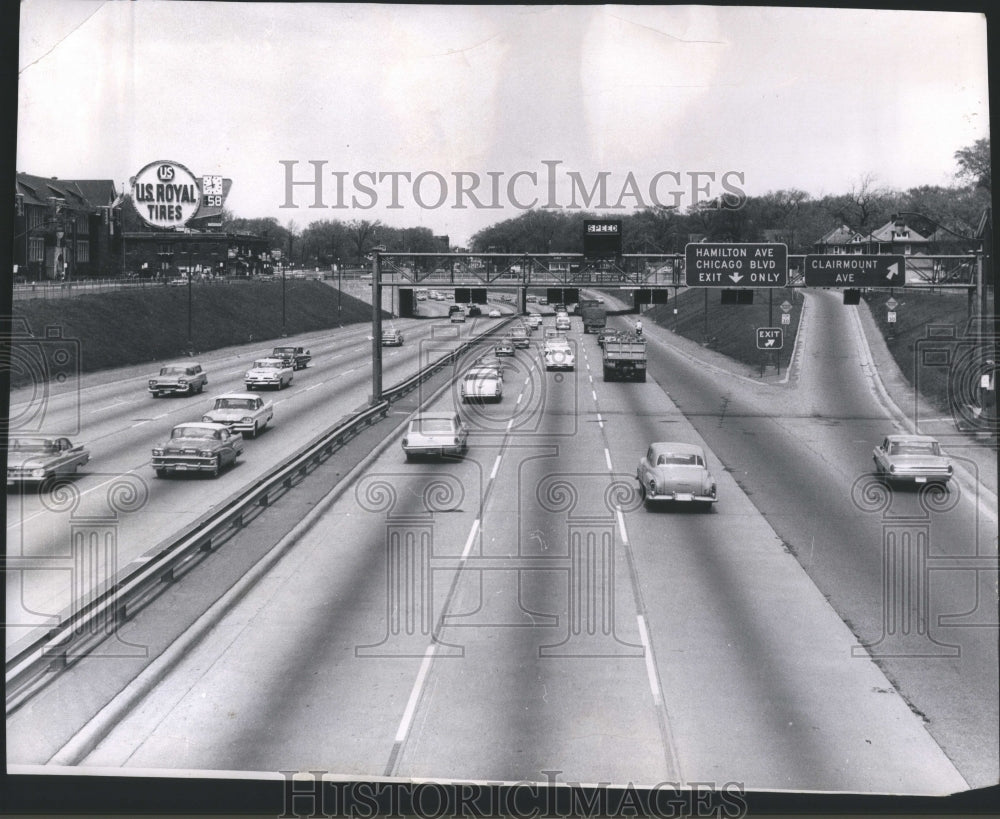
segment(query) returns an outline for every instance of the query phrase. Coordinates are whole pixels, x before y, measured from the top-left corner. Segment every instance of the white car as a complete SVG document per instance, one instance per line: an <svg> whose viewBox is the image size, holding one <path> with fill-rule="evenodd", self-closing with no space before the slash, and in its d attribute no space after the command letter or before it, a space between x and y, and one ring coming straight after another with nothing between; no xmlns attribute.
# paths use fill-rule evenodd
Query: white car
<svg viewBox="0 0 1000 819"><path fill-rule="evenodd" d="M873 451L873 458L877 474L887 481L910 482L917 484L932 483L947 484L954 475L954 467L949 457L941 451L940 444L935 438L924 435L909 435L893 434L885 436L883 440Z"/></svg>
<svg viewBox="0 0 1000 819"><path fill-rule="evenodd" d="M716 481L708 470L704 450L698 445L675 442L655 442L650 445L645 456L639 462L636 475L644 500L648 503L658 501L694 502L710 509L717 500Z"/></svg>
<svg viewBox="0 0 1000 819"><path fill-rule="evenodd" d="M58 476L74 475L79 467L88 464L90 453L82 444L74 445L65 437L51 438L39 435L9 437L7 457L7 486L33 484L44 485Z"/></svg>
<svg viewBox="0 0 1000 819"><path fill-rule="evenodd" d="M571 323L568 314L564 313L559 313L555 319L555 329L560 330L569 331L571 328Z"/></svg>
<svg viewBox="0 0 1000 819"><path fill-rule="evenodd" d="M500 318L502 315L500 310L496 308L491 308L488 313L488 317L493 318Z"/></svg>
<svg viewBox="0 0 1000 819"><path fill-rule="evenodd" d="M224 424L232 431L237 431L254 438L273 418L273 402L264 400L261 396L251 393L230 393L216 397L212 408L203 416L202 422Z"/></svg>
<svg viewBox="0 0 1000 819"><path fill-rule="evenodd" d="M280 390L291 384L294 376L294 369L282 359L274 358L263 358L255 361L253 367L244 374L245 387L249 390L260 387L275 387Z"/></svg>
<svg viewBox="0 0 1000 819"><path fill-rule="evenodd" d="M464 402L475 400L493 400L499 402L502 398L503 389L502 374L495 368L478 367L468 371L463 377L461 385L461 396Z"/></svg>
<svg viewBox="0 0 1000 819"><path fill-rule="evenodd" d="M418 455L464 455L468 448L468 430L457 413L451 412L423 412L416 415L411 421L407 432L402 439L402 445L407 461Z"/></svg>
<svg viewBox="0 0 1000 819"><path fill-rule="evenodd" d="M564 339L556 338L550 338L545 343L543 351L543 357L546 370L562 369L575 370L575 356L569 342Z"/></svg>

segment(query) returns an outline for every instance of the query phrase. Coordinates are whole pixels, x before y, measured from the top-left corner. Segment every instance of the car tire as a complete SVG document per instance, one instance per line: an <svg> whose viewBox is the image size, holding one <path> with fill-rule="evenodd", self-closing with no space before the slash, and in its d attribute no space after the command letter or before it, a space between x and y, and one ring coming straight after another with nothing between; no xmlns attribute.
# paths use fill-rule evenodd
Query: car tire
<svg viewBox="0 0 1000 819"><path fill-rule="evenodd" d="M413 461L413 457L412 453L406 452L404 453L406 462L411 462Z"/></svg>
<svg viewBox="0 0 1000 819"><path fill-rule="evenodd" d="M251 428L249 437L256 438L259 432L259 429L256 422L254 422L252 429Z"/></svg>
<svg viewBox="0 0 1000 819"><path fill-rule="evenodd" d="M153 470L155 471L156 478L163 478L167 475L167 470L162 468L157 468Z"/></svg>
<svg viewBox="0 0 1000 819"><path fill-rule="evenodd" d="M221 469L221 455L216 455L213 462L211 473L210 473L213 478L215 478L219 476Z"/></svg>

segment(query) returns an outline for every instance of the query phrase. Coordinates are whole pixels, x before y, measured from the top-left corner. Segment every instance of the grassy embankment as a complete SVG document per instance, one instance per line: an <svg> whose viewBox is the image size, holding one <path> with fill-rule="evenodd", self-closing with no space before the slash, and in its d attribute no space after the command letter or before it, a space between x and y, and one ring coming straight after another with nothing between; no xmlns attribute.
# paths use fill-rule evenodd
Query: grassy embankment
<svg viewBox="0 0 1000 819"><path fill-rule="evenodd" d="M940 325L953 328L955 337L960 339L965 336L969 323L967 298L965 294L900 291L893 296L897 302L895 326L888 324L885 303L889 295L883 292L867 294L866 299L890 351L902 372L912 385L917 378L921 393L943 411L948 411L948 368L918 365L919 340L927 338L929 325ZM704 290L691 289L681 293L676 301L650 309L644 316L658 324L739 361L756 366L760 364L762 353L756 349L755 328L768 326L768 290L755 290L754 305L721 305L719 293L708 292L707 317ZM784 325L784 344L781 354L781 366L783 370L788 366L802 310L802 290L797 288L773 290L772 326L780 326L780 304L786 300L793 305L790 325Z"/></svg>
<svg viewBox="0 0 1000 819"><path fill-rule="evenodd" d="M174 358L186 354L188 333L188 288L164 288L98 293L57 300L34 299L14 302L13 319L25 319L35 338L44 338L47 326L61 328L63 338L80 342L80 368L84 372ZM225 285L198 284L192 287L191 320L193 350L198 353L235 345L282 338L282 282L250 282ZM338 290L317 281L288 281L285 293L285 330L289 336L371 320L371 305L343 293L338 312ZM18 373L12 372L12 386L18 386Z"/></svg>
<svg viewBox="0 0 1000 819"><path fill-rule="evenodd" d="M756 366L764 362L772 366L779 362L782 371L788 366L802 310L802 292L794 287L772 290L769 324L769 290L755 289L753 305L722 305L720 293L703 288L693 288L680 292L678 298L665 305L659 305L646 312L645 316L659 325L741 362ZM780 327L784 330L783 346L779 353L757 350L756 328L769 326ZM780 305L787 300L792 305L790 324L782 326Z"/></svg>

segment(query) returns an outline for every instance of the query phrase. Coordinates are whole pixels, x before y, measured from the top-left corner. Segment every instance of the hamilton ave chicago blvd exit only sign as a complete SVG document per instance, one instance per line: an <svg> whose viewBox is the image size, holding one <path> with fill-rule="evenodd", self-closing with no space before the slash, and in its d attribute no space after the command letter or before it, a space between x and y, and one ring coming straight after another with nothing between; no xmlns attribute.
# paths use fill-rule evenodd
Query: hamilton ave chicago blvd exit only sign
<svg viewBox="0 0 1000 819"><path fill-rule="evenodd" d="M692 243L685 246L685 283L691 287L786 287L788 282L787 249L785 244L775 243Z"/></svg>

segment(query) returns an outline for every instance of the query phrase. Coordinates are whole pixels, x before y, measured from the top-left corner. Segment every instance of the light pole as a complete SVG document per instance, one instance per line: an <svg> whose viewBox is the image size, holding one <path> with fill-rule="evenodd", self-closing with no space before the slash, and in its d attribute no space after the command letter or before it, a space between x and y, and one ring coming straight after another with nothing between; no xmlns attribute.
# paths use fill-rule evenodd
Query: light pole
<svg viewBox="0 0 1000 819"><path fill-rule="evenodd" d="M282 265L282 337L287 337L286 326L286 266Z"/></svg>

